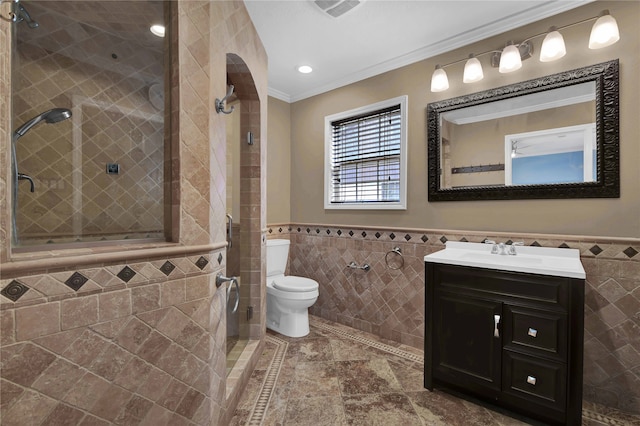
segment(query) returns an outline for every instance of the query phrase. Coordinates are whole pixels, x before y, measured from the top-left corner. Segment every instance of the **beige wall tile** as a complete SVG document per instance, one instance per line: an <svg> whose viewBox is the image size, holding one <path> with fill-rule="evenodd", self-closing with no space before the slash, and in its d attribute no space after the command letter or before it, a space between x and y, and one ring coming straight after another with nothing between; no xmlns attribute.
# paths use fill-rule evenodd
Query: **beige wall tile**
<svg viewBox="0 0 640 426"><path fill-rule="evenodd" d="M69 329L96 323L98 320L98 295L90 296L64 300L60 302L61 312L61 330L67 330Z"/></svg>
<svg viewBox="0 0 640 426"><path fill-rule="evenodd" d="M42 305L17 309L15 313L16 327L16 339L19 341L31 339L60 331L60 303L51 303Z"/></svg>

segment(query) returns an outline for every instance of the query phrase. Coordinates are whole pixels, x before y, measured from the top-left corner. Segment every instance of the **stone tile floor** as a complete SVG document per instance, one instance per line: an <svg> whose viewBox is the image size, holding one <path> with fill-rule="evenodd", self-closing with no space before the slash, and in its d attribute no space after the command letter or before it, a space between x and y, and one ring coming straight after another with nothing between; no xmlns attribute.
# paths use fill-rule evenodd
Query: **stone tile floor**
<svg viewBox="0 0 640 426"><path fill-rule="evenodd" d="M401 426L420 425L496 425L513 426L539 423L523 418L517 419L483 404L461 399L439 390L431 392L423 388L423 354L420 350L393 342L384 340L372 335L310 315L311 333L303 338L293 339L268 331L265 348L230 425L307 425L311 426L358 425ZM583 405L583 425L594 426L640 425L640 416L633 416L586 402Z"/></svg>

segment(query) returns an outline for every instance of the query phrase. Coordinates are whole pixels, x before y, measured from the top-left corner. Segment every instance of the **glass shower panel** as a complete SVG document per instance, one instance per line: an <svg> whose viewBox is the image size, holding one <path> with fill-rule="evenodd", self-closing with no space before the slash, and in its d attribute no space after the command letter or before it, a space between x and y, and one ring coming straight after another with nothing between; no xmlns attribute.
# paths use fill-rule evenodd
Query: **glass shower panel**
<svg viewBox="0 0 640 426"><path fill-rule="evenodd" d="M165 156L165 59L168 43L149 32L150 25L165 22L165 4L161 1L130 2L126 1L20 1L37 27L24 22L16 23L12 73L13 124L15 129L42 113L57 108L69 110L72 117L62 122L34 126L18 138L14 135L16 176L29 176L16 179L14 245L20 247L54 243L142 239L165 239L165 178L167 174Z"/></svg>
<svg viewBox="0 0 640 426"><path fill-rule="evenodd" d="M236 312L232 312L237 297L242 298L248 289L248 284L241 275L241 257L246 255L246 247L243 251L242 236L243 225L247 225L247 221L241 221L240 208L240 189L241 123L240 125L242 107L241 102L235 101L227 104L234 107L234 112L227 116L226 127L226 178L226 200L228 224L227 239L231 243L227 250L227 263L226 272L229 277L233 276L237 277L241 294L237 295L234 287L229 288L230 294L228 299L227 312L227 374L231 371L245 347L248 341L246 310L245 304L241 304Z"/></svg>

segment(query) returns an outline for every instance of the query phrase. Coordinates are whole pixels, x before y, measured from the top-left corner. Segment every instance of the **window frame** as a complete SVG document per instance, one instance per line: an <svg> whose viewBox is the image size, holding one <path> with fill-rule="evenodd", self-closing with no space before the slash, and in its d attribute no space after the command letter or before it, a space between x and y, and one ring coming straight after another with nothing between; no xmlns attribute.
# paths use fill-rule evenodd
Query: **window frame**
<svg viewBox="0 0 640 426"><path fill-rule="evenodd" d="M324 160L324 208L328 210L407 210L407 182L408 118L408 96L404 95L361 107L325 116L324 131L324 143L325 147ZM378 201L366 202L346 202L334 203L330 200L333 196L332 171L332 148L333 122L364 115L398 105L400 106L400 155L399 188L399 202L382 202Z"/></svg>

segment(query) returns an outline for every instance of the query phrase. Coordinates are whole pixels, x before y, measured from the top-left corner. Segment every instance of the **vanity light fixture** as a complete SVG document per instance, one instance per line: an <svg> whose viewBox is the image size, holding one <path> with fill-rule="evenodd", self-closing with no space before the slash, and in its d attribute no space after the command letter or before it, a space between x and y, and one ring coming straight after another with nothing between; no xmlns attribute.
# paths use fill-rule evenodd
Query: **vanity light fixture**
<svg viewBox="0 0 640 426"><path fill-rule="evenodd" d="M447 75L443 68L439 65L436 65L436 68L432 76L431 83L431 92L440 92L449 89L449 84Z"/></svg>
<svg viewBox="0 0 640 426"><path fill-rule="evenodd" d="M563 36L559 33L555 27L551 27L549 31L543 40L539 60L542 62L550 62L562 58L566 53L566 49Z"/></svg>
<svg viewBox="0 0 640 426"><path fill-rule="evenodd" d="M476 82L482 80L484 76L482 66L479 60L472 54L470 54L468 59L465 64L463 78L463 83L471 83Z"/></svg>
<svg viewBox="0 0 640 426"><path fill-rule="evenodd" d="M156 36L160 37L164 37L165 35L165 26L159 24L155 24L150 27L150 32Z"/></svg>
<svg viewBox="0 0 640 426"><path fill-rule="evenodd" d="M604 10L594 24L590 35L589 46L590 49L597 49L609 46L615 43L620 39L619 32L616 20L610 15L608 10Z"/></svg>
<svg viewBox="0 0 640 426"><path fill-rule="evenodd" d="M522 67L522 60L519 49L513 42L509 42L502 52L500 57L499 66L499 73L507 73L515 71Z"/></svg>
<svg viewBox="0 0 640 426"><path fill-rule="evenodd" d="M557 60L566 55L566 48L563 35L558 31L588 22L595 21L590 34L589 43L589 49L597 49L609 46L617 42L620 38L619 31L616 20L610 14L608 10L604 10L597 16L559 27L551 27L547 32L530 36L520 43L508 42L504 50L492 50L478 54L470 55L466 58L441 65L437 65L432 75L431 92L441 92L450 88L445 68L465 61L463 83L473 83L483 79L483 71L482 66L478 58L485 55L491 54L491 66L498 68L500 73L509 73L520 69L523 61L533 56L533 45L531 40L545 35L541 47L539 59L542 62L549 62Z"/></svg>

